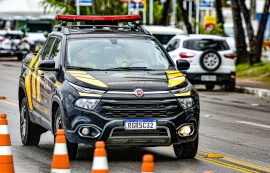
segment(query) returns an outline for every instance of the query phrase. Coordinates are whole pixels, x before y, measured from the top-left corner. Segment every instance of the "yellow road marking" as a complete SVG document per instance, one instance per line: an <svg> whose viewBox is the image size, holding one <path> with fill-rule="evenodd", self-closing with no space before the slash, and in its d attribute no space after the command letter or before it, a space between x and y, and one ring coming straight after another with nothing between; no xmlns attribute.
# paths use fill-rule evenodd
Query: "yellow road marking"
<svg viewBox="0 0 270 173"><path fill-rule="evenodd" d="M18 101L16 100L7 98L6 100L16 103L18 103Z"/></svg>
<svg viewBox="0 0 270 173"><path fill-rule="evenodd" d="M208 158L204 158L201 156L197 155L195 158L205 161L209 162L223 166L234 169L239 171L251 173L257 173L257 171L250 170L248 169L233 165L228 163L222 162L220 160L224 160L230 162L240 165L244 166L258 170L266 172L270 172L270 168L268 168L257 165L242 161L227 157L221 158L218 160ZM160 148L171 151L174 151L172 147L158 147ZM200 150L198 150L198 153L205 154L209 154L211 153L206 151Z"/></svg>
<svg viewBox="0 0 270 173"><path fill-rule="evenodd" d="M11 102L3 100L0 100L0 102L6 103L11 105L18 106L20 106L18 104Z"/></svg>

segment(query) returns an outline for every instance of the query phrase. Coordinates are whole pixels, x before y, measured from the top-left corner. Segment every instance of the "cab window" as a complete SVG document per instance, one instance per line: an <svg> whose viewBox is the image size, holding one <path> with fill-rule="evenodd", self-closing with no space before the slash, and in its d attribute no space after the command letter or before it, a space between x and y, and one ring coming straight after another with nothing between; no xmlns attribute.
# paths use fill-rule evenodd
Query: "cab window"
<svg viewBox="0 0 270 173"><path fill-rule="evenodd" d="M58 38L57 38L54 45L51 55L49 59L50 60L54 60L57 68L58 64L59 66L60 60L60 56L61 44L61 40Z"/></svg>
<svg viewBox="0 0 270 173"><path fill-rule="evenodd" d="M174 40L173 40L168 46L166 50L169 52L174 50L178 48L179 46L180 40L178 39Z"/></svg>
<svg viewBox="0 0 270 173"><path fill-rule="evenodd" d="M48 57L53 44L55 39L55 37L51 37L47 43L43 52L42 60L45 60L46 58L46 60L50 58Z"/></svg>

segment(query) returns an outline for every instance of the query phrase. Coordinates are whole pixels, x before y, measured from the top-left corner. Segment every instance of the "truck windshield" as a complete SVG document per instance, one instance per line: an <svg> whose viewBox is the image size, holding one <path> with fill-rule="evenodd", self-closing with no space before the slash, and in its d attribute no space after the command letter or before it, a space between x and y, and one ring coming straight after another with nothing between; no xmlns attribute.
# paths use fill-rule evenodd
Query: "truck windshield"
<svg viewBox="0 0 270 173"><path fill-rule="evenodd" d="M169 69L172 65L167 56L160 47L154 40L148 39L142 39L114 38L109 38L103 39L93 39L69 40L67 50L67 60L69 68L76 67L80 67L96 69L135 69L163 69L161 70Z"/></svg>

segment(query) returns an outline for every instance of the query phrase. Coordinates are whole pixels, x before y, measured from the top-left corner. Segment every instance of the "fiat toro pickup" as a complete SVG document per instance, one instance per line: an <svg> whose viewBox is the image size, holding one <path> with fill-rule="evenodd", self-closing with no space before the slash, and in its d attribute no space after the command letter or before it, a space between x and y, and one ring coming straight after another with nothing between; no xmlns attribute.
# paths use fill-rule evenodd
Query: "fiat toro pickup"
<svg viewBox="0 0 270 173"><path fill-rule="evenodd" d="M44 45L37 55L29 54L23 59L19 83L20 130L22 143L26 145L38 145L41 134L49 130L55 135L58 129L64 129L66 134L69 157L75 159L79 143L94 144L97 140L105 141L106 146L168 146L173 145L175 153L178 158L195 158L198 148L200 107L199 102L199 96L196 90L180 71L189 69L190 63L184 60L177 60L175 65L163 46L145 29L139 23L141 17L137 15L121 16L81 16L57 15L55 19L61 23L54 26L53 31L49 35ZM66 26L66 22L81 22L81 25Z"/></svg>

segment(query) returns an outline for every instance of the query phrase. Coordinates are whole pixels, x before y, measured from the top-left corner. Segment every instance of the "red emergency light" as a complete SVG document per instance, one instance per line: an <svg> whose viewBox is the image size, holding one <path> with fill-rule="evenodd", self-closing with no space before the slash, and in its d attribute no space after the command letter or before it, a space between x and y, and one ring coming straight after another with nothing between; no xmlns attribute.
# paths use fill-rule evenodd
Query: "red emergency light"
<svg viewBox="0 0 270 173"><path fill-rule="evenodd" d="M86 16L68 15L56 15L55 20L59 20L73 22L79 21L100 22L104 21L107 22L111 21L114 22L129 22L141 20L141 16L139 15L131 15L113 16Z"/></svg>

